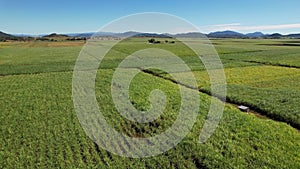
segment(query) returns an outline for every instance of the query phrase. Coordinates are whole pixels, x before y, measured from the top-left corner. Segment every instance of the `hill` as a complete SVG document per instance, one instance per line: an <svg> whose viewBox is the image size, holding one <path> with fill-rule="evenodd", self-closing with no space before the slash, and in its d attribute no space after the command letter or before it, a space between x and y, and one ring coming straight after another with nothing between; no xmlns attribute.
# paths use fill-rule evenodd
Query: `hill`
<svg viewBox="0 0 300 169"><path fill-rule="evenodd" d="M282 35L278 33L270 34L270 35L262 33L263 32L256 32L244 34L242 33L226 30L228 31L223 31L213 32L206 34L199 32L195 32L181 33L175 34L163 33L165 34L152 33L138 32L130 31L121 33L107 32L95 32L81 33L77 33L67 34L68 36L75 37L84 37L89 38L93 36L100 37L119 37L121 38L134 36L135 37L151 37L160 38L158 37L164 38L168 37L183 38L201 38L205 37L212 38L263 38L267 39L292 38L300 38L300 34L294 34Z"/></svg>
<svg viewBox="0 0 300 169"><path fill-rule="evenodd" d="M221 31L209 33L207 36L210 38L246 38L247 36L241 33L236 32L227 30L228 31Z"/></svg>
<svg viewBox="0 0 300 169"><path fill-rule="evenodd" d="M246 34L247 37L252 38L257 38L262 37L265 35L261 32L252 32L254 33L250 33Z"/></svg>
<svg viewBox="0 0 300 169"><path fill-rule="evenodd" d="M47 35L43 36L43 38L63 38L70 37L68 35L54 33Z"/></svg>
<svg viewBox="0 0 300 169"><path fill-rule="evenodd" d="M40 40L44 40L57 41L61 41L66 40L70 37L68 35L53 33L48 35L43 36L40 38L37 39Z"/></svg>
<svg viewBox="0 0 300 169"><path fill-rule="evenodd" d="M89 38L93 36L96 37L116 37L120 38L131 37L143 37L166 38L172 37L177 38L206 38L204 37L213 38L257 38L274 39L287 38L298 39L300 38L300 34L291 34L283 35L278 33L268 34L264 34L261 32L256 32L244 34L242 33L226 30L228 31L223 31L213 32L206 34L199 32L193 32L173 34L166 33L162 34L158 33L152 33L138 32L130 31L121 33L107 32L94 32L80 33L76 33L62 34L52 33L48 35L36 35L16 34L12 35L0 31L0 41L13 40L32 40L34 36L40 37L36 40L46 40L57 41L74 39L83 38Z"/></svg>
<svg viewBox="0 0 300 169"><path fill-rule="evenodd" d="M263 36L264 38L271 39L279 39L284 37L284 36L278 33L273 33L275 34L267 35Z"/></svg>
<svg viewBox="0 0 300 169"><path fill-rule="evenodd" d="M175 34L174 37L179 38L201 38L206 37L206 35L202 33L198 32L188 32L190 33L185 33Z"/></svg>
<svg viewBox="0 0 300 169"><path fill-rule="evenodd" d="M13 40L18 39L18 38L12 35L5 33L1 31L0 32L0 41Z"/></svg>
<svg viewBox="0 0 300 169"><path fill-rule="evenodd" d="M300 38L300 34L288 34L290 35L286 35L285 37L292 38Z"/></svg>

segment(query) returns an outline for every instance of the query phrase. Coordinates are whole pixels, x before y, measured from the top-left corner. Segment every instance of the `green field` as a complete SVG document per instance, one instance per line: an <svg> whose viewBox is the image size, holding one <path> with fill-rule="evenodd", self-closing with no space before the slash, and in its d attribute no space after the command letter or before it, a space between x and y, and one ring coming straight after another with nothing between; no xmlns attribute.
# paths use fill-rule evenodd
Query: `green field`
<svg viewBox="0 0 300 169"><path fill-rule="evenodd" d="M148 96L151 91L158 88L165 92L169 101L162 115L152 123L138 124L121 117L114 106L110 93L110 82L115 68L127 55L144 48L155 47L169 50L181 57L192 69L201 92L194 90L201 98L199 114L190 134L174 148L158 156L140 159L121 157L113 154L99 147L85 134L76 116L72 98L72 72L77 58L84 42L0 42L0 51L0 168L202 168L300 168L300 132L300 96L300 47L286 44L298 44L297 40L260 40L218 39L212 40L224 65L227 81L228 99L221 121L214 134L203 144L199 144L199 136L207 115L210 103L210 83L204 67L197 57L181 43L151 45L146 43L147 39L137 38L125 41L117 46L107 55L99 69L96 80L96 94L99 105L109 123L117 130L133 137L147 137L156 135L166 130L175 121L180 104L180 98L178 92L178 86L169 80L146 73L141 72L134 78L130 87L130 97L133 104L138 110L147 110L149 106ZM262 118L239 111L236 107L229 103L244 104L269 118ZM153 70L162 77L170 77L164 72ZM184 76L186 72L176 72ZM214 99L220 104L220 100Z"/></svg>

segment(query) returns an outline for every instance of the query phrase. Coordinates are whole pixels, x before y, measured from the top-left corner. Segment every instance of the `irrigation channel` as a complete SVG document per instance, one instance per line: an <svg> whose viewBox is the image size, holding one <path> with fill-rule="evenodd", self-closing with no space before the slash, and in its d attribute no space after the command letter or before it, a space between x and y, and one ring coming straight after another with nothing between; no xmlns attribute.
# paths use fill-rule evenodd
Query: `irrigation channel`
<svg viewBox="0 0 300 169"><path fill-rule="evenodd" d="M141 71L147 74L167 80L175 84L180 85L187 88L203 93L208 95L212 97L214 97L223 102L224 102L224 99L214 96L210 95L212 94L210 93L205 90L193 87L183 83L177 81L168 77L163 76L153 71L147 69L137 68ZM287 123L286 122L277 120L269 117L265 115L265 114L258 110L246 104L242 104L250 108L250 110L248 113L253 115L261 119L265 119L281 122ZM235 106L233 107L238 107L239 103L235 102L232 100L226 98L226 99L225 103L228 104ZM300 133L300 129L299 129L295 127L290 125L292 127L298 131L298 133Z"/></svg>

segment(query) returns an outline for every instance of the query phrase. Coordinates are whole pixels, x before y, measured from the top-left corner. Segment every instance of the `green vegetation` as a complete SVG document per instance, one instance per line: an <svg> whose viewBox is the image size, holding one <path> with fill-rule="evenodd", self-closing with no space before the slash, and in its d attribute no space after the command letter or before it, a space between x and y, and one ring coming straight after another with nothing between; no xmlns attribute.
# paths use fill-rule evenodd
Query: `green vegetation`
<svg viewBox="0 0 300 169"><path fill-rule="evenodd" d="M225 68L225 72L227 80L227 100L237 104L244 104L274 119L286 122L297 128L300 128L300 107L299 103L300 93L300 89L299 85L300 79L300 69L274 66L249 66L245 67ZM208 74L204 71L195 71L194 74L198 82L200 89L209 93L210 89L210 86ZM179 73L181 76L185 76L185 72Z"/></svg>
<svg viewBox="0 0 300 169"><path fill-rule="evenodd" d="M56 46L50 42L49 43L43 42L31 42L27 43L16 43L14 47L14 43L7 43L9 44L2 43L0 46L0 75L25 74L39 73L59 71L72 71L74 67L76 59L81 49L82 43L56 42Z"/></svg>
<svg viewBox="0 0 300 169"><path fill-rule="evenodd" d="M274 65L284 66L291 67L300 67L300 62L299 53L300 49L299 46L293 45L295 46L289 45L281 45L288 42L290 44L299 44L299 40L291 40L293 39L288 40L284 39L268 40L261 40L244 40L240 42L242 40L232 40L232 42L228 42L228 40L215 40L214 42L218 44L216 47L222 59L227 60L241 61L256 62Z"/></svg>
<svg viewBox="0 0 300 169"><path fill-rule="evenodd" d="M201 101L199 115L191 133L174 148L158 156L142 159L136 159L117 156L99 147L86 136L77 119L72 100L72 71L77 57L81 48L82 42L2 42L0 46L0 137L0 168L151 168L296 168L300 168L300 135L298 130L283 122L279 122L269 119L262 119L250 114L246 114L227 103L220 125L205 144L200 144L198 138L210 105L210 96L199 92ZM298 68L288 68L299 66L299 56L300 48L295 46L278 46L268 45L282 40L213 40L224 64L228 85L228 99L233 102L246 104L260 111L271 118L289 123L296 127L300 124L299 119L300 77ZM178 86L167 80L144 73L139 73L133 80L130 87L130 97L133 104L137 109L144 110L149 108L148 96L152 90L158 88L165 92L169 101L162 116L150 124L138 124L125 119L116 112L110 93L110 81L115 68L125 56L138 50L154 46L160 48L169 50L181 57L193 70L200 89L209 92L209 83L206 71L197 57L181 43L147 44L147 38L134 38L123 42L114 48L103 61L98 72L96 82L96 94L99 107L105 114L106 119L117 130L130 136L139 137L149 137L162 132L172 124L177 115L180 99L178 92ZM168 76L164 72L156 71L163 76ZM186 72L177 72L183 75ZM167 39L161 39L162 43ZM273 64L267 66L263 64Z"/></svg>

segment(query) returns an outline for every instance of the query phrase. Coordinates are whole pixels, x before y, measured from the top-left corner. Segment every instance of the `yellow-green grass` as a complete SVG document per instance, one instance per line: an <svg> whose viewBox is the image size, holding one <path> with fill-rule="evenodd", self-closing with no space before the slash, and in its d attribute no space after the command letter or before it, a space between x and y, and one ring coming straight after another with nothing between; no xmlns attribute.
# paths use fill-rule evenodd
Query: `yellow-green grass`
<svg viewBox="0 0 300 169"><path fill-rule="evenodd" d="M82 42L6 42L0 44L0 119L0 167L5 168L152 168L295 168L300 168L300 139L299 132L287 124L269 119L260 119L252 115L248 115L227 104L222 119L216 131L205 144L200 144L198 138L208 111L211 96L199 92L201 98L199 115L191 133L176 147L161 155L144 159L135 159L117 156L95 145L83 131L79 123L73 106L72 93L72 71L77 57L81 49ZM221 39L213 41L224 65L228 86L228 99L233 102L249 105L254 108L277 120L284 121L295 125L299 124L299 69L274 66L264 66L260 63L251 63L251 61L274 64L285 63L281 66L297 66L299 62L298 47L294 46L272 46L268 44L278 44L277 40L245 40ZM209 81L204 68L197 57L193 57L192 53L180 43L147 45L147 38L134 38L123 42L114 48L107 56L99 70L96 82L96 94L100 109L104 112L106 118L117 130L130 136L141 137L153 136L164 131L176 118L180 100L178 96L178 86L166 80L147 74L141 73L132 80L130 91L130 97L133 104L137 109L144 110L149 108L148 96L150 91L155 88L161 88L168 96L169 102L164 113L155 123L142 125L127 120L118 114L115 108L110 95L110 80L116 66L129 54L137 50L152 47L167 49L180 56L193 70L200 89L209 92ZM158 72L167 77L163 72Z"/></svg>
<svg viewBox="0 0 300 169"><path fill-rule="evenodd" d="M271 120L259 119L251 115L247 115L231 106L227 105L220 124L215 132L205 144L200 144L198 138L204 123L205 118L208 111L210 97L204 94L200 94L201 102L199 116L190 134L173 149L161 155L144 159L135 159L117 156L95 145L84 133L77 119L72 102L72 73L46 73L31 75L18 75L1 77L0 117L1 137L0 165L6 168L55 168L59 167L66 168L101 168L105 167L120 168L179 168L195 168L199 167L214 168L259 168L263 167L270 168L299 168L300 164L299 160L300 138L298 131L283 123L275 122ZM132 136L143 136L142 129L148 127L150 131L162 132L173 120L163 117L175 116L178 107L171 106L178 103L177 88L175 84L153 76L141 73L133 81L131 87L131 99L140 107L147 106L148 102L144 97L139 97L141 93L157 87L164 91L169 97L169 103L162 118L155 122L158 127L153 127L145 125L138 125L116 115L116 111L109 95L110 87L109 81L114 70L100 70L97 77L96 89L97 97L100 107L105 113L105 117L118 130Z"/></svg>
<svg viewBox="0 0 300 169"><path fill-rule="evenodd" d="M290 68L275 66L247 66L249 67L229 68L224 69L227 83L227 97L229 101L241 104L245 104L277 120L284 121L298 128L300 127L300 105L298 104L300 101L300 89L299 85L300 81L300 69L296 68ZM209 77L206 71L194 71L195 78L196 78L200 89L209 92L210 84ZM179 74L185 77L186 72L178 73Z"/></svg>

